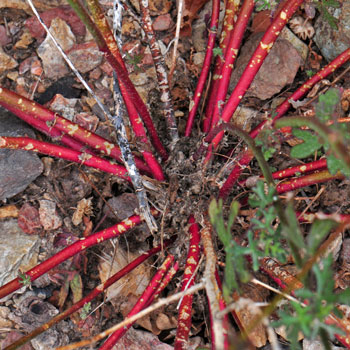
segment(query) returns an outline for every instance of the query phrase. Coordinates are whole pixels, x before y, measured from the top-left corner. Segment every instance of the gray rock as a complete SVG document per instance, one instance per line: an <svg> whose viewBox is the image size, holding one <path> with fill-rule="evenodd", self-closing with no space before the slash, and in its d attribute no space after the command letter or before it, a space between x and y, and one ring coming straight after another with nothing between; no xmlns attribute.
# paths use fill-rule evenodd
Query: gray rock
<svg viewBox="0 0 350 350"><path fill-rule="evenodd" d="M255 96L262 100L265 100L280 92L284 86L292 83L299 68L302 63L302 59L298 52L290 42L284 39L278 38L272 48L254 79L245 96ZM257 46L258 46L263 35L263 33L257 33L252 35L251 35L241 50L238 58L230 81L229 92L232 92Z"/></svg>
<svg viewBox="0 0 350 350"><path fill-rule="evenodd" d="M28 185L42 173L44 166L37 155L26 151L18 150L0 149L0 200L4 200L13 196L24 190ZM12 114L1 108L0 111L0 136L9 136L13 137L18 136L23 136L34 137L35 135L32 129Z"/></svg>
<svg viewBox="0 0 350 350"><path fill-rule="evenodd" d="M329 24L325 18L321 16L317 19L314 26L315 32L314 40L316 44L320 50L322 54L327 61L331 61L349 47L350 39L350 0L343 0L341 8L335 9L330 8L329 11L338 21L338 30L333 29Z"/></svg>
<svg viewBox="0 0 350 350"><path fill-rule="evenodd" d="M93 42L86 42L88 43L80 44L75 46L69 51L68 56L73 63L76 68L79 72L84 73L88 72L92 70L101 64L103 59L103 53L99 51L97 44Z"/></svg>
<svg viewBox="0 0 350 350"><path fill-rule="evenodd" d="M18 270L27 271L36 265L40 240L37 235L27 235L20 229L15 219L11 219L11 220L0 222L0 286L18 276Z"/></svg>
<svg viewBox="0 0 350 350"><path fill-rule="evenodd" d="M19 298L15 299L16 307L13 313L9 315L9 318L19 326L26 332L30 332L41 325L47 322L59 313L59 310L51 304L36 296L34 292L28 291ZM51 327L44 333L31 340L31 344L35 350L42 350L53 349L68 342L68 338L65 332L66 325L62 324L58 324Z"/></svg>
<svg viewBox="0 0 350 350"><path fill-rule="evenodd" d="M50 37L47 36L40 46L38 47L37 52L43 63L44 71L46 77L51 78L58 78L62 77L68 73L68 69L62 56L56 48ZM50 31L51 33L64 51L67 51L72 48L75 43L75 37L69 26L60 18L56 18L51 21Z"/></svg>
<svg viewBox="0 0 350 350"><path fill-rule="evenodd" d="M135 211L138 207L138 201L136 195L132 193L124 193L116 197L112 197L112 198L108 200L108 205L105 206L103 212L110 218L114 220L116 219L121 221L135 214ZM110 208L114 210L114 214L110 212Z"/></svg>
<svg viewBox="0 0 350 350"><path fill-rule="evenodd" d="M280 37L280 38L289 41L298 52L304 63L307 61L308 53L308 46L294 34L291 30L286 27L285 26L281 32Z"/></svg>

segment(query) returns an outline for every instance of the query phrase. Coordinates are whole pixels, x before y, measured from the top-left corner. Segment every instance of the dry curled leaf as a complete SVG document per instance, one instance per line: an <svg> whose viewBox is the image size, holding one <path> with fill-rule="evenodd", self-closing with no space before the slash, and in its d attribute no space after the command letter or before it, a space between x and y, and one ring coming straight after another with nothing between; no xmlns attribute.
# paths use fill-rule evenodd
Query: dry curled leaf
<svg viewBox="0 0 350 350"><path fill-rule="evenodd" d="M304 19L303 17L299 16L294 16L289 22L290 27L295 34L302 39L305 40L309 38L312 38L315 33L315 31L311 23L308 22L308 19Z"/></svg>
<svg viewBox="0 0 350 350"><path fill-rule="evenodd" d="M78 202L77 207L72 217L72 223L76 226L78 226L82 221L84 215L91 216L92 212L92 198L89 198L87 199L84 198Z"/></svg>
<svg viewBox="0 0 350 350"><path fill-rule="evenodd" d="M311 69L319 70L321 65L321 62L323 58L322 56L317 54L315 51L311 50L308 58L308 62Z"/></svg>

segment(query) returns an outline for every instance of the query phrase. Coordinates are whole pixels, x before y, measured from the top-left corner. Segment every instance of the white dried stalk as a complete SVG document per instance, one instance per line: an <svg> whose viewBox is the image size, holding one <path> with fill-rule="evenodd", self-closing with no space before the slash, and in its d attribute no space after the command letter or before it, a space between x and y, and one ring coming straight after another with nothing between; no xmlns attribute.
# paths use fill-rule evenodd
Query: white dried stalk
<svg viewBox="0 0 350 350"><path fill-rule="evenodd" d="M114 71L113 76L114 81L113 88L113 92L115 104L115 115L108 117L117 132L118 142L120 148L125 147L129 152L122 153L122 156L130 176L133 180L133 183L139 204L140 215L144 218L151 233L155 232L158 230L156 222L151 214L145 189L143 185L142 180L134 161L127 138L123 117L126 113L126 109L120 89L116 73ZM122 41L122 13L123 9L122 4L117 0L113 0L113 29L114 37L121 53Z"/></svg>
<svg viewBox="0 0 350 350"><path fill-rule="evenodd" d="M211 237L212 227L209 222L205 222L205 226L200 232L203 244L206 260L204 274L204 280L205 288L209 304L211 316L211 327L213 334L214 339L212 339L213 349L218 350L224 349L224 335L225 329L223 319L219 318L218 316L220 312L219 299L219 288L215 277L216 263L216 256Z"/></svg>
<svg viewBox="0 0 350 350"><path fill-rule="evenodd" d="M171 148L174 147L179 138L177 129L177 125L175 119L174 111L169 88L168 77L167 72L165 66L165 61L161 51L153 29L152 22L149 9L149 0L139 0L140 8L141 11L143 28L146 35L157 74L158 84L161 95L160 99L162 103L162 110L164 114L165 120L167 124L171 139Z"/></svg>
<svg viewBox="0 0 350 350"><path fill-rule="evenodd" d="M27 1L38 20L68 65L86 89L93 97L101 109L116 128L117 136L117 141L121 151L123 161L133 185L139 201L140 215L144 218L149 229L152 233L157 230L156 222L151 214L147 199L147 197L143 186L141 177L135 164L133 156L131 152L130 147L125 134L124 126L119 116L113 117L105 105L100 100L89 86L82 76L51 33L49 29L42 20L31 0L27 0Z"/></svg>
<svg viewBox="0 0 350 350"><path fill-rule="evenodd" d="M178 2L178 6L177 19L174 45L173 51L172 62L171 70L169 75L172 77L172 75L175 69L176 65L176 61L178 45L179 42L181 25L183 13L184 0L179 0Z"/></svg>

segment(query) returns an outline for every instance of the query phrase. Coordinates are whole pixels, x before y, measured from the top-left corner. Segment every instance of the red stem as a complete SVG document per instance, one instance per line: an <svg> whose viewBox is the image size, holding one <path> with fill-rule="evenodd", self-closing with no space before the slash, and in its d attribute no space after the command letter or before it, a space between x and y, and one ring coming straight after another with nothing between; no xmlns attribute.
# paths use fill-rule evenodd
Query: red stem
<svg viewBox="0 0 350 350"><path fill-rule="evenodd" d="M170 254L165 260L152 279L132 309L127 316L128 317L135 315L145 307L146 307L150 299L155 292L155 291L159 286L165 274L169 269L175 258ZM98 350L110 350L127 331L131 327L133 323L131 323L126 326L114 332L110 336L105 342Z"/></svg>
<svg viewBox="0 0 350 350"><path fill-rule="evenodd" d="M90 131L85 129L77 124L72 122L61 116L43 107L39 104L15 93L5 88L0 88L0 104L5 108L9 107L12 113L14 113L20 118L24 115L33 118L38 119L46 123L49 127L52 125L57 129L84 144L86 144L92 148L117 160L122 163L120 150L118 146ZM143 161L138 158L135 158L135 162L138 168L143 171L150 172L149 168L145 165Z"/></svg>
<svg viewBox="0 0 350 350"><path fill-rule="evenodd" d="M296 178L291 180L287 180L277 184L276 189L279 194L295 190L304 187L332 180L339 179L343 179L346 177L339 172L335 175L331 175L328 170L324 170L317 172Z"/></svg>
<svg viewBox="0 0 350 350"><path fill-rule="evenodd" d="M220 42L220 48L222 52L222 55L218 55L216 59L215 66L212 76L212 82L210 88L209 96L206 103L205 117L203 121L203 132L207 133L210 129L211 121L215 105L216 96L219 84L220 75L222 67L228 46L233 32L235 20L235 15L237 12L240 4L240 0L231 0L226 2L225 15L223 23L223 28L221 33Z"/></svg>
<svg viewBox="0 0 350 350"><path fill-rule="evenodd" d="M75 151L64 147L25 137L0 137L0 148L19 149L40 153L71 161L101 170L105 172L113 174L131 183L128 173L125 167L96 156L82 152Z"/></svg>
<svg viewBox="0 0 350 350"><path fill-rule="evenodd" d="M255 3L253 0L245 0L243 4L232 35L229 42L222 69L220 75L219 86L217 90L217 95L214 101L214 111L212 116L211 127L212 129L217 124L221 114L223 106L225 102L233 67L240 47L246 27L253 11ZM267 42L271 39L267 36L264 41L264 37L261 42ZM246 79L243 72L241 80ZM259 65L254 74L253 78L260 67ZM268 50L264 50L267 56ZM232 103L229 99L228 103ZM261 53L260 52L255 54L257 55ZM255 62L252 59L251 62ZM232 95L235 93L236 89L235 90Z"/></svg>
<svg viewBox="0 0 350 350"><path fill-rule="evenodd" d="M167 286L170 283L177 272L179 268L179 264L177 260L174 264L168 271L162 280L160 284L154 293L151 297L148 302L147 307L152 304L153 301L159 297L159 296Z"/></svg>
<svg viewBox="0 0 350 350"><path fill-rule="evenodd" d="M322 220L326 219L330 219L335 221L339 223L343 223L349 221L350 221L350 214L338 214L340 213L326 214L321 212L313 213L305 213L301 216L302 213L297 211L296 214L297 217L299 222L304 223L311 223L315 220L318 219Z"/></svg>
<svg viewBox="0 0 350 350"><path fill-rule="evenodd" d="M194 280L193 275L197 267L199 261L200 255L200 246L199 248L200 238L199 227L195 220L194 216L192 214L189 218L190 228L189 226L190 240L188 254L186 262L185 270L183 275L181 291L183 291L188 288L194 285ZM192 321L191 312L192 314L192 309L193 295L191 294L183 297L182 301L180 305L178 317L178 324L174 347L174 350L178 350L187 349L188 345L188 341L189 335L191 329Z"/></svg>
<svg viewBox="0 0 350 350"><path fill-rule="evenodd" d="M227 306L222 293L222 282L217 269L215 271L215 278L218 286L220 290L220 296L219 303L220 311L224 310ZM229 323L228 314L225 314L223 318L223 323L224 331L223 329L224 335L224 349L227 350L229 349L229 340L228 336L229 330ZM236 321L237 316L235 311L230 312L235 320ZM238 323L236 322L238 326L241 322ZM241 331L243 330L240 327Z"/></svg>
<svg viewBox="0 0 350 350"><path fill-rule="evenodd" d="M307 94L311 89L314 85L332 73L337 69L347 62L350 58L350 47L338 56L320 71L308 80L291 95L290 97L286 98L284 102L280 104L276 110L276 114L273 119L273 124L279 119L288 111L291 106L290 101L295 102L299 100ZM250 133L251 137L255 138L259 133L268 121L268 119L261 123Z"/></svg>
<svg viewBox="0 0 350 350"><path fill-rule="evenodd" d="M206 52L205 58L203 64L201 73L195 90L193 99L191 99L190 104L190 110L186 126L185 136L190 136L192 130L194 119L196 115L201 98L205 83L208 75L213 54L213 49L215 45L215 41L217 32L219 15L220 7L220 0L212 0L212 12L210 26L209 35Z"/></svg>
<svg viewBox="0 0 350 350"><path fill-rule="evenodd" d="M134 132L137 140L140 146L139 150L142 154L144 159L149 167L155 179L160 181L164 181L165 179L162 169L157 160L152 153L151 148L142 121L139 117L133 103L129 98L129 96L121 85L121 90L128 113L130 122Z"/></svg>
<svg viewBox="0 0 350 350"><path fill-rule="evenodd" d="M287 112L291 105L289 101L292 100L296 102L300 99L317 83L332 73L350 59L350 49L347 49L319 72L312 77L300 87L276 109L277 115L273 118L273 123L280 118ZM239 161L232 171L220 190L219 195L220 198L226 198L240 175L242 170L247 166L253 158L253 153L249 150L245 150L242 154L238 156ZM267 120L259 124L250 134L251 137L255 138L263 128L267 122Z"/></svg>
<svg viewBox="0 0 350 350"><path fill-rule="evenodd" d="M55 126L49 126L44 122L39 119L35 118L30 115L25 113L18 109L14 108L2 102L2 106L11 112L24 121L32 127L53 139L53 141L57 141L62 143L72 149L81 152L88 153L94 155L96 154L90 150L87 146L71 137L58 130Z"/></svg>
<svg viewBox="0 0 350 350"><path fill-rule="evenodd" d="M87 2L95 23L104 39L102 40L98 40L97 43L101 52L104 52L106 58L117 74L119 83L124 100L125 99L132 101L136 109L140 115L150 135L151 141L156 150L159 152L163 160L167 160L168 156L167 152L161 142L150 115L147 108L131 81L129 77L122 58L112 32L102 10L99 5L98 1L94 0L88 0Z"/></svg>
<svg viewBox="0 0 350 350"><path fill-rule="evenodd" d="M109 239L114 238L125 233L141 223L142 220L139 215L134 215L126 219L111 227L91 235L86 238L82 238L78 241L67 247L35 267L25 273L25 275L29 276L32 282L42 275L66 260L92 246ZM20 282L20 278L17 278L0 287L0 299L24 286ZM159 215L158 211L152 208L152 215Z"/></svg>
<svg viewBox="0 0 350 350"><path fill-rule="evenodd" d="M62 320L63 320L80 309L86 304L97 297L100 294L120 279L125 276L134 269L141 264L147 259L161 250L161 245L157 246L144 253L130 263L112 276L103 283L102 283L95 288L87 295L79 301L74 304L68 309L54 317L46 323L25 336L16 341L3 350L14 350L45 331ZM163 243L166 247L173 242L168 240Z"/></svg>
<svg viewBox="0 0 350 350"><path fill-rule="evenodd" d="M240 79L230 97L224 109L221 117L222 121L229 122L238 105L245 94L273 45L281 31L291 17L303 2L303 0L291 0L286 2L286 3L279 13L275 18L265 33L248 63ZM223 133L222 131L212 142L212 147L215 149L222 137ZM219 115L213 115L214 121L219 119Z"/></svg>
<svg viewBox="0 0 350 350"><path fill-rule="evenodd" d="M321 170L327 169L327 162L326 158L323 158L313 162L307 163L292 167L272 173L273 178L277 180L279 180L294 176L298 174L303 174L308 173L312 171ZM249 178L239 182L240 187L241 186L245 186ZM258 178L263 178L262 176Z"/></svg>

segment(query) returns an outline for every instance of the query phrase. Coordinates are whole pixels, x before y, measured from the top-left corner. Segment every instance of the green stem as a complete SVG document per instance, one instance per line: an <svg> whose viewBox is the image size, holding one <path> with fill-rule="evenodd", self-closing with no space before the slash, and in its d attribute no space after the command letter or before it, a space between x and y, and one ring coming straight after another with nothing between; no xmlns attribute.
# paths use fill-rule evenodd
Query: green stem
<svg viewBox="0 0 350 350"><path fill-rule="evenodd" d="M68 3L73 9L85 25L93 37L99 47L103 47L105 45L105 41L101 33L96 25L92 20L89 14L85 8L80 2L79 0L67 0Z"/></svg>

